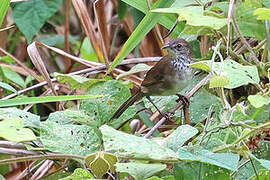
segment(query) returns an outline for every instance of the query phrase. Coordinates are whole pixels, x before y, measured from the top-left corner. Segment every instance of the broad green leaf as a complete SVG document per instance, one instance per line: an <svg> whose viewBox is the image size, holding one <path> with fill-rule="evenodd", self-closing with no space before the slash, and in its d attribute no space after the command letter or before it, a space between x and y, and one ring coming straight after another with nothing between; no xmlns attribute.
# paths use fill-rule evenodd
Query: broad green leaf
<svg viewBox="0 0 270 180"><path fill-rule="evenodd" d="M0 107L5 107L21 105L32 104L42 103L55 102L72 100L76 100L94 98L99 98L105 96L103 95L74 95L72 96L51 96L33 97L28 97L16 98L4 100L0 100Z"/></svg>
<svg viewBox="0 0 270 180"><path fill-rule="evenodd" d="M23 119L17 118L6 118L0 120L0 137L1 137L10 141L19 142L36 140L36 137L32 130L27 128L23 128Z"/></svg>
<svg viewBox="0 0 270 180"><path fill-rule="evenodd" d="M2 67L3 72L6 78L15 83L24 88L26 88L25 83L22 77L16 72L10 68L4 67Z"/></svg>
<svg viewBox="0 0 270 180"><path fill-rule="evenodd" d="M117 119L110 120L113 114L121 105L123 103L129 98L130 94L130 90L123 84L119 81L114 80L110 80L103 83L99 83L93 86L89 91L92 95L96 94L105 93L109 95L96 99L90 99L82 101L80 106L81 110L84 110L86 114L90 117L88 121L96 122L97 126L100 126L106 123L110 123L114 125L113 126L117 127L124 121L131 118L135 115L136 111L135 107L130 107Z"/></svg>
<svg viewBox="0 0 270 180"><path fill-rule="evenodd" d="M17 3L16 3L15 7L12 12L14 21L22 33L26 36L28 43L30 43L33 37L40 29L45 23L58 9L61 5L62 4L62 0L33 0L29 1Z"/></svg>
<svg viewBox="0 0 270 180"><path fill-rule="evenodd" d="M81 48L80 50L82 58L90 61L98 62L98 59L96 54L90 42L88 37L86 37L83 41L82 46L81 44Z"/></svg>
<svg viewBox="0 0 270 180"><path fill-rule="evenodd" d="M164 170L166 167L166 165L162 164L151 164L135 163L131 162L133 163L117 163L116 166L116 171L119 172L125 172L129 174L135 178L135 180L144 180L149 177L160 171Z"/></svg>
<svg viewBox="0 0 270 180"><path fill-rule="evenodd" d="M85 158L85 162L86 166L90 168L92 170L93 164L97 159L100 159L104 160L100 162L103 163L97 167L93 167L96 169L96 168L102 168L100 169L101 170L97 169L98 173L102 175L104 174L100 173L99 172L101 172L105 173L109 170L112 172L110 173L114 173L115 169L115 165L118 161L118 157L113 154L107 152L99 151L100 152L93 153L89 155ZM95 175L94 171L92 171Z"/></svg>
<svg viewBox="0 0 270 180"><path fill-rule="evenodd" d="M250 83L254 84L258 84L260 80L256 66L244 66L230 59L229 59L223 62L223 64L220 62L214 62L213 65L213 71L217 74L222 73L220 74L225 75L227 76L229 80L229 84L225 86L225 88L232 89L240 86L249 84ZM209 71L211 66L211 61L199 61L201 62L191 64L190 66L204 70Z"/></svg>
<svg viewBox="0 0 270 180"><path fill-rule="evenodd" d="M210 79L210 81L209 79L210 83L209 88L224 87L224 86L229 85L229 79L227 75L213 75Z"/></svg>
<svg viewBox="0 0 270 180"><path fill-rule="evenodd" d="M80 168L76 168L72 174L71 175L64 178L58 179L61 180L80 180L89 179L93 179L94 177L88 170Z"/></svg>
<svg viewBox="0 0 270 180"><path fill-rule="evenodd" d="M75 110L67 109L63 111L58 111L51 113L50 114L47 120L61 124L71 124L75 123L84 124L92 126L95 126L96 124L95 122L91 121L90 122L90 118L84 111L80 110Z"/></svg>
<svg viewBox="0 0 270 180"><path fill-rule="evenodd" d="M235 17L238 25L242 34L243 35L249 37L255 37L261 40L265 38L264 27L264 25L262 21L257 20L257 18L258 17L254 16L254 12L255 8L254 8L247 6L243 3L241 3L236 9Z"/></svg>
<svg viewBox="0 0 270 180"><path fill-rule="evenodd" d="M199 179L199 176L202 180L206 179L207 180L230 180L230 171L228 170L214 165L197 162L196 162L185 161L181 162L174 164L174 168L173 170L174 176L176 180L195 179Z"/></svg>
<svg viewBox="0 0 270 180"><path fill-rule="evenodd" d="M144 37L154 26L159 20L162 16L162 15L158 13L154 13L148 12L141 22L136 28L132 34L128 39L118 54L114 60L112 64L107 72L107 74L111 72L129 53L133 50ZM162 0L158 0L153 6L152 9L154 9L160 7L166 7L170 6L173 2L173 0L165 0L167 1Z"/></svg>
<svg viewBox="0 0 270 180"><path fill-rule="evenodd" d="M10 0L1 0L0 7L0 11L1 9L0 14L0 28L1 26L3 21L6 15L6 13L8 9L10 2Z"/></svg>
<svg viewBox="0 0 270 180"><path fill-rule="evenodd" d="M187 24L188 25L192 26L196 26L214 29L218 30L226 25L226 19L224 18L218 18L210 16L205 16L203 13L202 7L194 6L193 7L173 8L163 8L152 10L152 12L169 13L176 13L179 15L179 19L180 21L185 20Z"/></svg>
<svg viewBox="0 0 270 180"><path fill-rule="evenodd" d="M106 173L109 169L110 167L106 160L100 157L96 157L98 158L95 158L93 162L92 161L90 165L89 163L89 167L93 173L94 174L99 178L102 178L103 175L106 174Z"/></svg>
<svg viewBox="0 0 270 180"><path fill-rule="evenodd" d="M268 96L263 96L259 94L255 94L257 95L250 95L249 94L248 99L252 106L256 107L254 108L259 108L265 105L268 105L270 102L270 97Z"/></svg>
<svg viewBox="0 0 270 180"><path fill-rule="evenodd" d="M262 6L262 1L264 0L245 0L244 4L248 7L257 8L263 7Z"/></svg>
<svg viewBox="0 0 270 180"><path fill-rule="evenodd" d="M0 82L0 87L4 88L4 89L8 90L17 94L18 93L17 90L8 84L3 82Z"/></svg>
<svg viewBox="0 0 270 180"><path fill-rule="evenodd" d="M0 119L13 118L17 118L23 119L23 127L27 127L40 128L40 117L36 115L29 112L24 111L16 108L0 108Z"/></svg>
<svg viewBox="0 0 270 180"><path fill-rule="evenodd" d="M90 79L82 76L76 75L71 75L56 73L54 73L54 75L59 82L62 83L68 83L70 85L71 89L88 89L95 84L100 82L104 82L107 80L103 79Z"/></svg>
<svg viewBox="0 0 270 180"><path fill-rule="evenodd" d="M254 11L254 15L258 15L257 19L262 20L270 20L270 9L268 8L259 8Z"/></svg>
<svg viewBox="0 0 270 180"><path fill-rule="evenodd" d="M263 4L266 8L270 8L270 0L263 0Z"/></svg>
<svg viewBox="0 0 270 180"><path fill-rule="evenodd" d="M175 158L177 155L171 150L157 144L153 141L149 139L146 139L142 137L138 137L118 131L106 125L104 125L100 127L101 132L103 136L104 150L121 156L128 156L140 158L159 159L159 160L164 159L168 159Z"/></svg>
<svg viewBox="0 0 270 180"><path fill-rule="evenodd" d="M185 147L180 148L178 152L179 158L180 159L182 160L197 161L211 164L233 171L237 170L238 166L239 156L238 154L226 153L213 153L210 151L203 149L200 147L199 146L195 147L183 146Z"/></svg>
<svg viewBox="0 0 270 180"><path fill-rule="evenodd" d="M117 76L116 80L117 79L119 79L132 74L136 74L135 73L147 71L151 69L151 66L149 66L146 64L138 64L134 66L130 69L130 70Z"/></svg>
<svg viewBox="0 0 270 180"><path fill-rule="evenodd" d="M259 177L259 180L269 180L270 178L270 171L265 169L262 169L258 171L258 178L256 174L249 179L250 180L258 180Z"/></svg>
<svg viewBox="0 0 270 180"><path fill-rule="evenodd" d="M177 151L180 147L184 145L184 143L194 136L198 133L198 130L195 128L189 125L181 125L181 126L177 128L177 129L173 131L173 133L166 138L166 143L167 147L175 151Z"/></svg>
<svg viewBox="0 0 270 180"><path fill-rule="evenodd" d="M101 140L99 136L99 133L97 129L93 127L85 125L77 125L67 124L65 125L47 120L41 124L40 134L40 138L45 148L53 152L58 152L68 154L73 154L85 156L89 154L100 150L101 146Z"/></svg>
<svg viewBox="0 0 270 180"><path fill-rule="evenodd" d="M259 159L254 156L255 155L250 154L251 158L252 158L259 162L262 166L268 170L270 170L270 161L265 159Z"/></svg>

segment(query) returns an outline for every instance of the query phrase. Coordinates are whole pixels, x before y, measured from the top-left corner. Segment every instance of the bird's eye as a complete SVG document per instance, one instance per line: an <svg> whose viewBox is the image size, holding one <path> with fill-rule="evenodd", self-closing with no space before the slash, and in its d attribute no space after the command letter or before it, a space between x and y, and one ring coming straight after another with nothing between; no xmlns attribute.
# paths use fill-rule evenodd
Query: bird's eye
<svg viewBox="0 0 270 180"><path fill-rule="evenodd" d="M182 48L182 45L181 44L177 44L176 48L177 47L178 48Z"/></svg>

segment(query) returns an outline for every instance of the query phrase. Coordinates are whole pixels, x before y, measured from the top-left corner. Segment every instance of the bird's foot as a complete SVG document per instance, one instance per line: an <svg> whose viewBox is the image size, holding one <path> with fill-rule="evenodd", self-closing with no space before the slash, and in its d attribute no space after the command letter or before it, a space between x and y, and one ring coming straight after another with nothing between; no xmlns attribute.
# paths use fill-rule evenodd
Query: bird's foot
<svg viewBox="0 0 270 180"><path fill-rule="evenodd" d="M181 100L182 102L185 107L189 107L190 101L189 103L189 99L185 96L180 94L175 94L179 97L178 98L176 101L178 104Z"/></svg>
<svg viewBox="0 0 270 180"><path fill-rule="evenodd" d="M188 98L182 95L178 94L176 95L179 97L176 101L177 103L181 101L182 101L183 105L183 109L185 121L187 124L191 124L189 112L189 105L190 103Z"/></svg>

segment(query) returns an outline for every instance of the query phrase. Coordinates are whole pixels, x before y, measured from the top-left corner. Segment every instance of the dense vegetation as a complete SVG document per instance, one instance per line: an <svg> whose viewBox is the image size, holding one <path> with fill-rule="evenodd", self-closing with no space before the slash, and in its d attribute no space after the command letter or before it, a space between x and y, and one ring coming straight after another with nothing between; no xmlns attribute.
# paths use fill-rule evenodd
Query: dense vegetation
<svg viewBox="0 0 270 180"><path fill-rule="evenodd" d="M270 179L270 50L270 0L142 0L102 0L92 1L70 0L31 0L19 2L15 0L0 0L0 95L0 179L104 179L146 179L150 180L211 179ZM113 114L134 92L140 85L145 73L167 52L160 49L163 44L177 37L184 38L192 47L195 63L189 65L201 71L181 93L190 99L189 111L191 123L187 124L184 119L182 109L182 102L176 102L178 96L152 96L154 103L170 118L167 119L158 113L151 103L145 98L131 106L118 119L111 119Z"/></svg>

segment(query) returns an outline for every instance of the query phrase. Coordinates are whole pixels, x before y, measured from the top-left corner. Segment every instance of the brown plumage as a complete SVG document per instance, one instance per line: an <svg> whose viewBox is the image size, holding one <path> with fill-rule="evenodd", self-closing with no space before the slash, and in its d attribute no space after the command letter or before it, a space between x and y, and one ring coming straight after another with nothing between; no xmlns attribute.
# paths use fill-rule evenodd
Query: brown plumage
<svg viewBox="0 0 270 180"><path fill-rule="evenodd" d="M168 55L164 57L157 63L147 72L139 90L124 103L120 107L114 114L111 119L120 117L123 112L136 101L140 99L145 96L147 97L152 96L165 96L174 95L186 87L189 82L193 76L194 72L193 68L189 67L188 64L192 63L192 53L190 45L183 39L177 38L170 41L167 45L163 46L163 49L168 49Z"/></svg>

